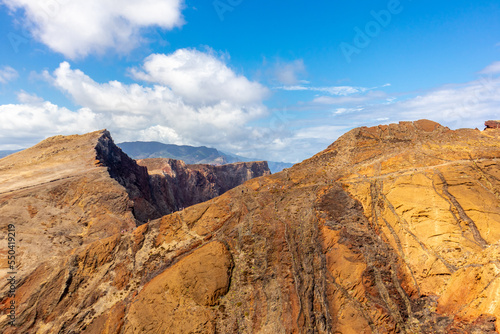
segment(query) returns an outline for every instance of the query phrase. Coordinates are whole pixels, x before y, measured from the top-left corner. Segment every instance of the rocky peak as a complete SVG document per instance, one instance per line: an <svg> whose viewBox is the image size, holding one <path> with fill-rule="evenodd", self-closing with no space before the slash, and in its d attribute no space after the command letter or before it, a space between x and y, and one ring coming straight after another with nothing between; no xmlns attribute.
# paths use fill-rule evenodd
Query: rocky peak
<svg viewBox="0 0 500 334"><path fill-rule="evenodd" d="M54 259L66 256L70 250L136 227L137 222L133 214L133 204L125 188L112 178L105 165L109 162L98 152L109 136L106 130L102 130L83 135L51 137L30 148L0 160L0 225L3 229L8 224L16 225L16 236L20 242L18 252L22 264L20 275L30 272L42 262L50 258Z"/></svg>
<svg viewBox="0 0 500 334"><path fill-rule="evenodd" d="M369 146L373 146L383 144L396 144L401 143L405 145L409 143L421 141L433 137L450 130L450 129L430 120L419 120L412 122L402 122L386 125L382 125L371 127L362 127L354 129L341 136L337 141L332 144L329 148L344 146L358 147Z"/></svg>
<svg viewBox="0 0 500 334"><path fill-rule="evenodd" d="M106 167L111 177L120 183L126 190L133 203L133 213L137 220L141 223L147 222L148 220L157 218L161 216L159 209L155 205L151 193L147 168L138 165L135 160L130 158L118 147L114 143L109 132L105 130L99 138L95 148L96 152L96 158L99 162L99 164Z"/></svg>

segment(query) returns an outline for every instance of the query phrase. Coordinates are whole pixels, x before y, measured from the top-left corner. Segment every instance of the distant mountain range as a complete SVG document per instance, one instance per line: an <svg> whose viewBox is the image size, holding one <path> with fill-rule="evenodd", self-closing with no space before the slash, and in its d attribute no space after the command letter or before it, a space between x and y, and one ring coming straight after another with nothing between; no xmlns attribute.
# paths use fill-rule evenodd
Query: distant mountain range
<svg viewBox="0 0 500 334"><path fill-rule="evenodd" d="M238 162L249 162L263 159L252 159L232 154L225 153L213 148L209 148L204 146L198 147L183 145L166 144L158 142L147 142L137 141L135 142L125 142L117 144L127 155L134 159L159 158L168 158L182 160L188 164L206 164L219 165ZM292 163L268 161L268 166L273 174L294 165Z"/></svg>

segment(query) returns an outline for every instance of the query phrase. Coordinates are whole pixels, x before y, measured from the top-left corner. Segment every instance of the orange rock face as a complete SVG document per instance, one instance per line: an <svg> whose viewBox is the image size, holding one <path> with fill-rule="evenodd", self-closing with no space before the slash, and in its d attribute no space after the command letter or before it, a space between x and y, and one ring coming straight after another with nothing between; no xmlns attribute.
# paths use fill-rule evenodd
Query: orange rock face
<svg viewBox="0 0 500 334"><path fill-rule="evenodd" d="M0 327L4 333L385 333L496 333L500 327L500 165L500 130L490 129L483 131L465 129L454 131L426 120L368 128L358 128L347 133L324 151L284 172L251 180L221 196L149 222L130 232L117 234L75 247L65 255L26 270L15 298L18 308L18 327L8 326L6 317L0 318ZM23 208L26 217L39 215L43 207ZM10 299L3 297L0 305L6 305Z"/></svg>
<svg viewBox="0 0 500 334"><path fill-rule="evenodd" d="M198 332L215 333L215 327L216 313L207 307L216 305L219 298L228 292L233 263L231 255L224 244L214 241L199 248L148 282L138 295L133 299L126 317L126 325L123 333L143 333L159 331L166 333L194 333Z"/></svg>

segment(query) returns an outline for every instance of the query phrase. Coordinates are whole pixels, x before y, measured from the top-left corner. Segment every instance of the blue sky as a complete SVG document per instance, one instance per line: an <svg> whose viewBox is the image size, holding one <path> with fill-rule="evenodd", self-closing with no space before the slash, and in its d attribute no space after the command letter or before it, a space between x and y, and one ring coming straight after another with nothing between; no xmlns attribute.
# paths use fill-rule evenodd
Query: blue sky
<svg viewBox="0 0 500 334"><path fill-rule="evenodd" d="M432 119L452 128L481 127L486 119L500 119L500 3L496 1L455 1L439 2L408 0L358 1L274 2L255 0L221 0L209 1L149 0L140 2L129 0L0 0L0 150L28 147L51 135L81 133L108 127L116 141L151 140L177 144L203 145L254 158L298 162L324 149L343 133L357 126L368 126L424 118Z"/></svg>

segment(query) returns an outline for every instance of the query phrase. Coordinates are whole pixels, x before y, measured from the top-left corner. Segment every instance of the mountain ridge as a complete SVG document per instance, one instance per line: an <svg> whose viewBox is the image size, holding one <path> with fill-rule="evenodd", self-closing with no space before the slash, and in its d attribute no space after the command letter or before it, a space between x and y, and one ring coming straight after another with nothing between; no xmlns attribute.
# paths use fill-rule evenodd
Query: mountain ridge
<svg viewBox="0 0 500 334"><path fill-rule="evenodd" d="M166 199L160 198L163 194L155 191L159 187L170 189L164 177L158 177L149 173L147 167L138 164L115 145L108 130L101 130L83 135L57 136L49 138L30 148L8 156L0 161L0 226L15 225L18 229L17 234L23 241L18 252L23 255L21 274L23 276L35 266L51 257L57 258L64 257L71 250L111 236L122 231L129 231L146 222L178 210L180 206L187 206L208 200L253 177L270 173L265 163L238 164L232 166L233 170L251 171L250 175L245 174L235 175L231 180L232 184L224 184L225 179L217 178L218 169L205 173L190 169L181 162L178 171L195 177L198 182L203 182L209 191L202 192L201 186L198 196L182 203L173 198ZM176 187L177 195L182 198L192 194L183 194L186 188ZM222 174L232 173L231 167ZM168 181L175 181L175 177L170 177ZM5 271L5 263L1 268Z"/></svg>
<svg viewBox="0 0 500 334"><path fill-rule="evenodd" d="M192 146L184 145L166 144L153 141L149 142L139 141L134 142L124 142L116 144L121 148L131 157L135 159L156 158L167 158L185 161L188 164L208 164L219 165L238 162L242 162L261 161L261 159L253 159L231 154L225 153L214 148L209 148L205 146L196 147ZM291 163L268 161L269 167L272 173L279 172L285 168L289 168L294 165Z"/></svg>

